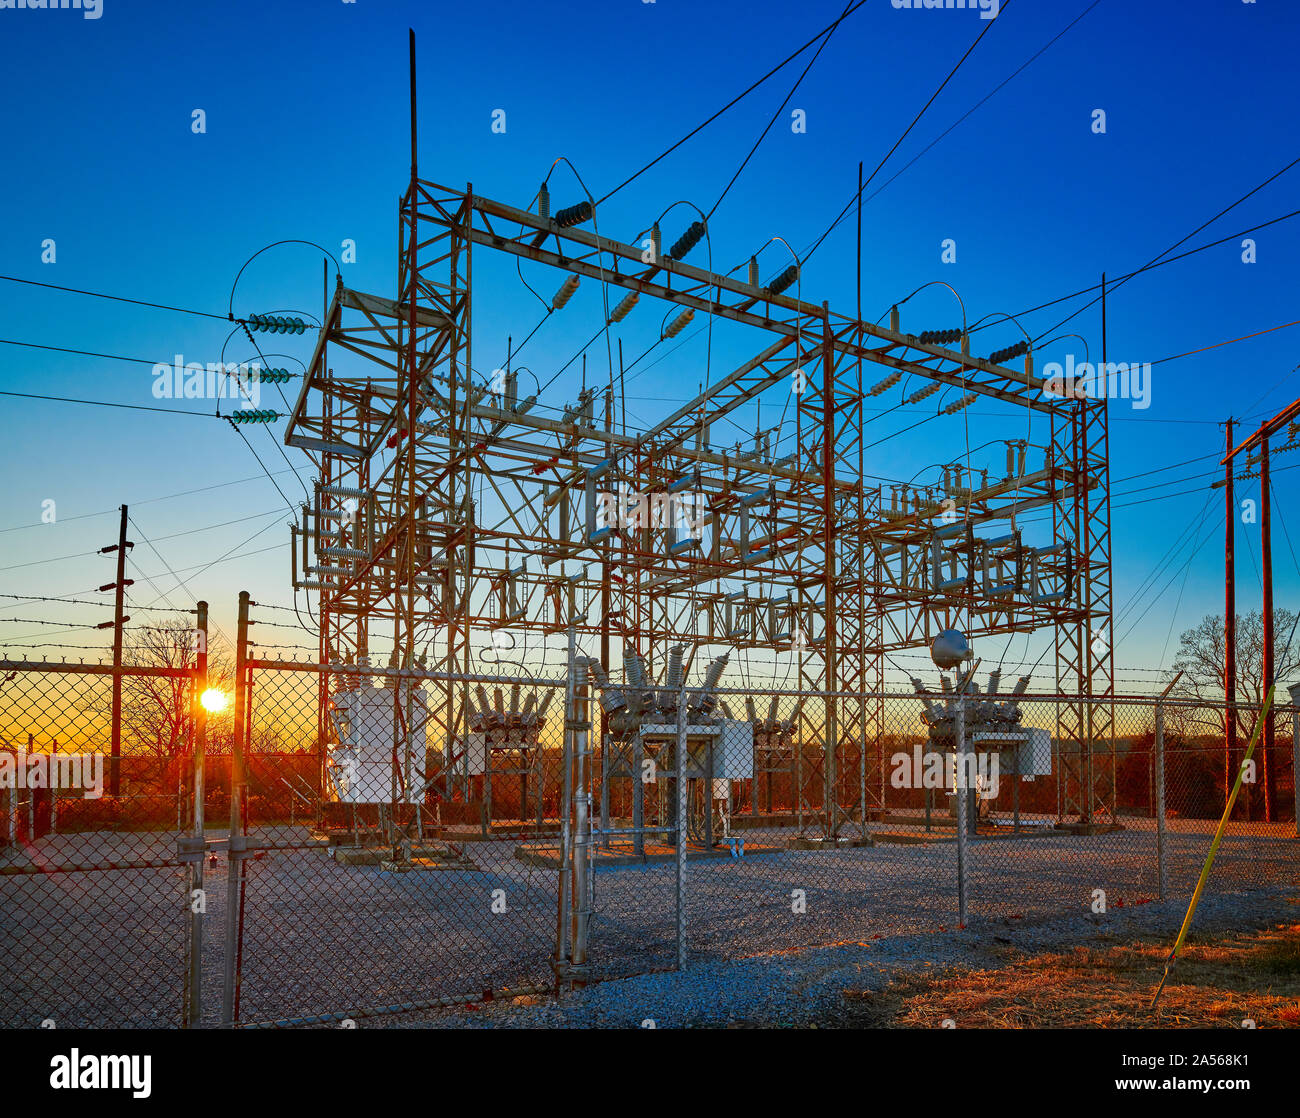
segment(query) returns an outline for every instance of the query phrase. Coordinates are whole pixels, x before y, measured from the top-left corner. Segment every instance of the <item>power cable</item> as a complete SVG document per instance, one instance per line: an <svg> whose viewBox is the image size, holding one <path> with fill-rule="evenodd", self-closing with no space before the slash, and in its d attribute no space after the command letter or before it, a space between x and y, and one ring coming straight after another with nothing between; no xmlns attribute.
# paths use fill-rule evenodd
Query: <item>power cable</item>
<svg viewBox="0 0 1300 1118"><path fill-rule="evenodd" d="M1300 155L1285 166L1209 219L1148 262L1148 266L1155 264L1208 226L1257 193L1300 162ZM1098 302L1102 296L1098 296L1076 310L1038 337L1045 337ZM1110 294L1132 276L1117 281L1114 285L1108 285L1105 293Z"/></svg>
<svg viewBox="0 0 1300 1118"><path fill-rule="evenodd" d="M704 218L706 223L710 220L757 150L809 72L843 20L849 15L852 4L850 0L837 20L831 26L817 49L740 164L736 171Z"/></svg>
<svg viewBox="0 0 1300 1118"><path fill-rule="evenodd" d="M805 264L811 256L835 227L852 209L863 191L871 182L902 143L985 36L998 20L990 20L915 117L870 175L825 231L802 256L801 263ZM999 11L999 19L1003 17L1013 0L1004 0Z"/></svg>
<svg viewBox="0 0 1300 1118"><path fill-rule="evenodd" d="M128 303L135 305L227 321L227 315L130 298L122 296L76 288L12 276L0 275L0 280L71 293Z"/></svg>
<svg viewBox="0 0 1300 1118"><path fill-rule="evenodd" d="M1115 277L1105 285L1109 293L1120 283L1144 273L1221 245L1300 215L1299 209L1270 220L1166 258L1161 259ZM1097 283L1018 312L1018 316L1025 316L1069 300L1101 289L1102 283ZM968 333L973 334L1000 324L1001 320L971 327Z"/></svg>
<svg viewBox="0 0 1300 1118"><path fill-rule="evenodd" d="M680 147L796 58L850 15L865 5L866 0L858 0L847 11L816 34L742 92L676 142L596 201L596 205L602 204Z"/></svg>
<svg viewBox="0 0 1300 1118"><path fill-rule="evenodd" d="M133 405L114 402L28 393L23 393L0 390L0 395L14 397L56 402L66 402L87 405L104 406L163 413L171 415L190 415L208 418L222 418L214 413L198 411L190 409L164 408L140 405Z"/></svg>
<svg viewBox="0 0 1300 1118"><path fill-rule="evenodd" d="M258 480L263 475L254 475L247 477L216 483L211 485L142 500L127 502L130 507L135 508L144 505L196 494L233 485L241 485L254 480ZM59 518L55 523L60 524L116 513L120 510L116 507L97 512ZM16 525L0 529L0 533L37 528L47 528L52 525L43 522L37 522L30 524ZM296 468L300 470L310 468L305 466ZM277 470L277 475L284 472Z"/></svg>

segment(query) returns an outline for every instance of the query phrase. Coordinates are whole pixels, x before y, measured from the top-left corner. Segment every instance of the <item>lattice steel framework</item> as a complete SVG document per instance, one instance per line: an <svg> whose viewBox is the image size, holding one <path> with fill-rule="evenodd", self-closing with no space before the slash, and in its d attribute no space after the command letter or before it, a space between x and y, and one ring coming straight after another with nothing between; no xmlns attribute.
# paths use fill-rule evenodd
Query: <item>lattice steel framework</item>
<svg viewBox="0 0 1300 1118"><path fill-rule="evenodd" d="M320 593L321 657L346 664L368 656L376 625L398 662L467 673L471 634L500 628L597 634L613 660L616 646L635 647L653 667L674 643L687 646L689 659L730 649L762 649L793 658L800 687L850 694L824 704L803 704L798 722L800 815L828 837L862 832L882 803L881 707L851 693L881 690L887 653L926 645L941 628L958 625L972 637L1055 628L1058 683L1080 698L1061 707L1072 784L1061 814L1091 824L1113 810L1113 766L1096 763L1097 749L1111 750L1112 725L1086 700L1112 694L1110 555L1105 402L1047 397L1029 354L1019 369L971 356L967 334L955 350L901 331L897 309L886 329L762 286L719 274L587 230L583 213L573 223L417 179L401 202L397 300L337 287L286 431L286 443L320 455L320 479L295 545L295 585ZM513 383L490 385L471 365L471 264L475 246L553 268L624 293L762 331L764 348L653 426L619 430L612 394L591 391L555 419L520 401ZM865 369L907 378L1049 419L1053 436L1040 467L1009 447L1006 477L993 479L955 463L939 491L894 487L892 500L865 479L863 438ZM793 454L715 447L709 432L740 408L761 398L784 404L795 390ZM456 755L467 697L445 691L434 717ZM1023 544L1016 517L1050 506L1053 542L1037 549Z"/></svg>

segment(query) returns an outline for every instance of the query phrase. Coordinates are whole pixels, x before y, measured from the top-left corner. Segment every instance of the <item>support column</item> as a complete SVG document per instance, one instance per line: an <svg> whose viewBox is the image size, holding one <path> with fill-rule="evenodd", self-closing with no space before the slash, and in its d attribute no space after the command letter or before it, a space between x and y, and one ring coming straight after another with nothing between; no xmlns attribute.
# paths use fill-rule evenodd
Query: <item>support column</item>
<svg viewBox="0 0 1300 1118"><path fill-rule="evenodd" d="M964 927L967 922L967 883L966 879L968 840L968 805L965 717L965 696L963 691L956 696L954 728L955 732L955 785L954 790L956 807L958 902L958 925Z"/></svg>
<svg viewBox="0 0 1300 1118"><path fill-rule="evenodd" d="M686 965L686 941L685 937L687 798L686 763L687 743L687 692L683 689L678 693L677 710L677 729L675 759L675 846L676 926L677 970L684 970Z"/></svg>
<svg viewBox="0 0 1300 1118"><path fill-rule="evenodd" d="M1233 420L1226 421L1226 444L1228 455L1225 468L1226 523L1225 528L1225 601L1224 626L1225 632L1224 677L1225 699L1224 783L1225 801L1235 780L1234 761L1236 749L1236 665L1235 594L1235 521L1237 513L1235 505L1232 452L1233 448Z"/></svg>
<svg viewBox="0 0 1300 1118"><path fill-rule="evenodd" d="M557 981L557 992L563 989L568 975L571 908L570 886L572 870L571 823L572 801L573 739L572 725L575 707L576 635L574 627L570 624L568 634L567 668L561 780L560 827L558 848L559 864L556 941L553 965Z"/></svg>
<svg viewBox="0 0 1300 1118"><path fill-rule="evenodd" d="M120 506L120 522L119 541L115 548L110 547L103 550L117 552L115 599L111 720L110 768L109 793L114 799L120 796L120 772L122 705L122 678L124 643L124 612L126 581L125 576L125 565L128 543L126 536L128 517L128 505Z"/></svg>
<svg viewBox="0 0 1300 1118"><path fill-rule="evenodd" d="M1266 433L1260 442L1261 526L1263 639L1262 660L1262 694L1268 695L1273 691L1275 673L1274 650L1273 581L1271 546L1271 508L1269 450L1269 439ZM1264 723L1262 738L1263 753L1261 758L1264 820L1270 823L1275 819L1275 777L1273 755L1275 724L1271 707Z"/></svg>
<svg viewBox="0 0 1300 1118"><path fill-rule="evenodd" d="M1155 711L1154 755L1155 810L1157 834L1157 852L1159 897L1162 901L1166 899L1168 891L1168 880L1166 814L1165 755L1164 748L1164 703L1157 703Z"/></svg>
<svg viewBox="0 0 1300 1118"><path fill-rule="evenodd" d="M571 973L574 987L584 986L591 898L588 873L591 850L590 845L589 741L588 667L585 663L575 669L577 673L574 683L573 753L574 759L574 852Z"/></svg>
<svg viewBox="0 0 1300 1118"><path fill-rule="evenodd" d="M1288 689L1293 709L1292 716L1292 748L1294 816L1296 837L1300 839L1300 779L1296 779L1295 774L1300 774L1300 684L1295 684Z"/></svg>
<svg viewBox="0 0 1300 1118"><path fill-rule="evenodd" d="M248 632L250 597L248 591L240 591L236 647L234 721L230 774L230 807L228 849L228 864L221 1024L232 1028L237 1014L236 991L241 915L245 844L242 821L242 792L243 788L247 698L246 691Z"/></svg>
<svg viewBox="0 0 1300 1118"><path fill-rule="evenodd" d="M189 910L190 934L188 982L185 1027L195 1027L200 1023L202 996L202 963L205 905L204 889L205 857L205 791L204 770L207 730L207 712L202 699L207 688L208 654L208 603L200 600L197 605L195 673L191 683L191 706L194 728L194 736L192 748L193 846L198 857L189 863Z"/></svg>

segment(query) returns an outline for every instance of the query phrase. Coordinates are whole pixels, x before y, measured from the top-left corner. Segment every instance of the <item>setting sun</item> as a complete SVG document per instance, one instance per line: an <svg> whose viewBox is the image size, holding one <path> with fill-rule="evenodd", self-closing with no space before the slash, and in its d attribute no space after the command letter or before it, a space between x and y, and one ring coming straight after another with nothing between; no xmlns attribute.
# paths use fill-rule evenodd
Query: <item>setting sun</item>
<svg viewBox="0 0 1300 1118"><path fill-rule="evenodd" d="M228 703L228 698L225 692L215 688L210 688L204 691L200 699L201 704L205 710L211 713L216 713L224 710Z"/></svg>

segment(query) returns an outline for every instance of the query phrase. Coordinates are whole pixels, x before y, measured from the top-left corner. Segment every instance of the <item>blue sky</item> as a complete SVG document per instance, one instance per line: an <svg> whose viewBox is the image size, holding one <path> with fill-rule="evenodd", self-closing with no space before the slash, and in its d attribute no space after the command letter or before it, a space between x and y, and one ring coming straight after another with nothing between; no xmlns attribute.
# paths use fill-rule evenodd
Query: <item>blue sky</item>
<svg viewBox="0 0 1300 1118"><path fill-rule="evenodd" d="M8 190L0 237L0 274L224 314L239 267L266 244L291 237L358 254L342 271L348 286L390 295L395 281L396 205L409 173L406 30L418 32L421 176L525 206L557 156L566 156L599 198L839 15L843 0L803 3L609 0L561 5L344 2L190 5L104 0L99 20L76 11L0 10L0 132ZM1143 265L1295 159L1293 64L1300 10L1271 0L1128 4L1118 0L1014 0L869 187L863 218L863 315L873 320L917 286L941 279L959 290L971 321L995 311L1015 313ZM1256 424L1300 393L1296 327L1174 361L1163 359L1290 322L1296 311L1297 218L1255 232L1257 263L1243 264L1240 237L1132 279L1109 299L1110 358L1155 363L1150 408L1112 405L1113 543L1119 674L1134 680L1171 661L1179 632L1222 606L1222 494L1206 489L1228 414ZM189 605L206 596L227 629L240 588L267 603L290 604L287 500L301 499L304 458L249 430L259 461L224 420L0 397L7 465L0 504L0 592L80 597L113 577L110 558L86 555L115 540L117 504L132 505L136 603ZM973 11L896 11L888 0L871 0L838 29L710 223L714 268L728 270L776 235L803 253L854 193L859 159L870 173L986 23ZM137 363L0 344L0 390L153 405L151 362L218 359L230 327L221 321L0 281L0 339L147 359ZM807 53L600 208L601 231L627 240L678 198L710 208L807 61ZM260 255L234 290L233 310L321 312L321 253L293 244ZM505 264L476 271L476 365L490 370L537 321L541 309ZM629 410L647 421L666 413L704 378L704 335L668 353L628 385ZM850 314L855 300L854 220L850 216L805 265L801 295ZM912 419L894 412L873 421L867 472L906 480L936 458L935 442L966 437L956 422L929 439L886 438ZM531 340L521 360L545 379L591 336L599 293L591 285ZM1300 180L1297 166L1182 245L1189 249L1290 213ZM1294 605L1298 574L1284 533L1297 491L1290 454L1275 457L1277 604ZM103 646L105 634L3 621L0 643ZM932 286L904 307L905 330L961 324L947 289ZM94 624L110 610L0 599L0 616ZM1258 526L1239 524L1239 609L1259 607ZM727 333L714 339L713 374L761 348ZM970 410L971 442L1018 435L977 405ZM1080 22L932 147L920 153L1084 11ZM1081 297L1022 318L1035 337L1087 301ZM1183 534L1188 541L1152 582L1158 598L1123 609ZM624 350L638 355L659 325L629 318ZM1100 351L1099 307L1067 325ZM557 408L577 394L580 361L545 398ZM556 207L582 197L562 167L551 178ZM982 333L990 350L1020 338L1011 324ZM588 351L590 378L608 377L603 344ZM664 223L670 241L692 217L680 207ZM311 335L274 347L305 361ZM1083 348L1070 339L1040 353L1040 363ZM781 247L764 251L765 274L786 266ZM941 242L955 240L957 263L940 263ZM56 501L57 522L40 524L43 500ZM805 110L807 132L791 131L791 108ZM491 131L493 110L506 110L506 133ZM205 111L206 133L191 131L193 110ZM1092 131L1094 109L1106 111L1106 133ZM56 263L42 263L44 240L56 242ZM253 356L234 338L226 359Z"/></svg>

